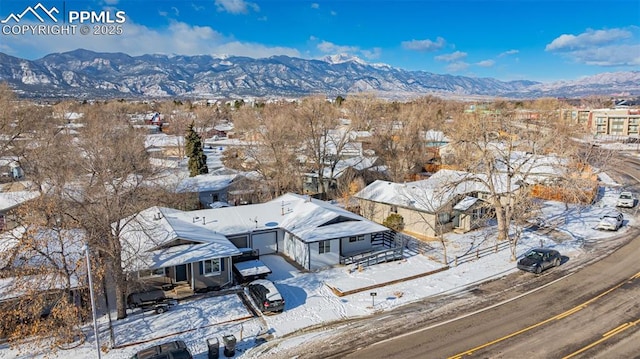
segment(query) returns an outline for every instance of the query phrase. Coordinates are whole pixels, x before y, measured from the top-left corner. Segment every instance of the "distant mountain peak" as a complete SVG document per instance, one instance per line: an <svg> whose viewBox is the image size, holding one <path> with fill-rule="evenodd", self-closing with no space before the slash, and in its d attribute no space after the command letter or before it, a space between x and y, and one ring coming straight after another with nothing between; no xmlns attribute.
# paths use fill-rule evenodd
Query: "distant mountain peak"
<svg viewBox="0 0 640 359"><path fill-rule="evenodd" d="M341 53L337 54L324 56L321 60L326 62L330 64L339 64L349 62L354 62L363 65L368 65L368 63L356 56L354 56L344 53Z"/></svg>
<svg viewBox="0 0 640 359"><path fill-rule="evenodd" d="M14 57L0 52L0 82L7 82L21 96L52 98L112 98L116 97L139 98L172 97L209 98L215 97L244 98L271 97L289 98L321 93L332 97L349 95L360 92L375 92L379 97L399 100L428 95L471 99L480 97L526 98L555 97L573 98L593 95L640 94L640 71L605 73L570 81L543 83L525 80L511 81L431 73L426 71L411 71L376 63L368 63L357 57L346 54L338 54L312 60L281 55L258 59L239 56L217 55L199 55L195 56L150 54L133 56L122 53L100 53L80 49L69 52L50 54L33 61Z"/></svg>

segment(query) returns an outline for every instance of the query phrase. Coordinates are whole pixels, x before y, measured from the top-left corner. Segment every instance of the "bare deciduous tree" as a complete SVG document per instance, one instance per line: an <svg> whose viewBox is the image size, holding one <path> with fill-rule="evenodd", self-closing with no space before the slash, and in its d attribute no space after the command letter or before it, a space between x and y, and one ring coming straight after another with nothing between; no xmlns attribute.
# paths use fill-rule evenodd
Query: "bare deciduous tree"
<svg viewBox="0 0 640 359"><path fill-rule="evenodd" d="M332 153L330 137L330 132L336 128L338 124L338 114L335 107L324 98L320 96L305 98L297 109L295 113L296 124L295 128L302 148L314 173L318 174L318 183L320 187L320 193L325 196L327 192L327 181L325 181L325 171L328 167L329 158Z"/></svg>

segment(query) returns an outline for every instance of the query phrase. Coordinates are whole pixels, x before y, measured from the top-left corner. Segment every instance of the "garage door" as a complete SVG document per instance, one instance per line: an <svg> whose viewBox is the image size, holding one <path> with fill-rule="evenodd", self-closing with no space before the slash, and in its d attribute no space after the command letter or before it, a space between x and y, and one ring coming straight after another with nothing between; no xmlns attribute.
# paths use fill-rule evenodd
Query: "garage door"
<svg viewBox="0 0 640 359"><path fill-rule="evenodd" d="M248 236L239 236L235 237L228 237L229 241L234 244L237 248L247 248L248 246L247 239L248 241Z"/></svg>
<svg viewBox="0 0 640 359"><path fill-rule="evenodd" d="M254 233L252 236L252 249L259 249L259 255L270 254L277 252L277 247L276 243L277 237L277 232L265 232L261 233Z"/></svg>

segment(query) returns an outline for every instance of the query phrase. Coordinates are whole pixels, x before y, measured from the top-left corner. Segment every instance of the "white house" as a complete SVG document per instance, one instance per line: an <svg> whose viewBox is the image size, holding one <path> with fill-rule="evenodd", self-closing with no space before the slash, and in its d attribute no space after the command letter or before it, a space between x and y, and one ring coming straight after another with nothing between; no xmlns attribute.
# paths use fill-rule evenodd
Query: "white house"
<svg viewBox="0 0 640 359"><path fill-rule="evenodd" d="M187 212L173 209L154 207L146 210L127 223L121 237L123 248L123 265L128 272L136 272L149 276L165 277L172 282L189 282L193 289L223 285L232 279L229 271L231 257L240 254L239 248L252 248L258 250L260 255L280 253L290 258L304 268L310 270L319 269L339 264L342 257L369 250L383 243L383 238L391 233L389 229L348 211L325 202L312 199L307 196L286 194L268 202L242 206L206 209Z"/></svg>

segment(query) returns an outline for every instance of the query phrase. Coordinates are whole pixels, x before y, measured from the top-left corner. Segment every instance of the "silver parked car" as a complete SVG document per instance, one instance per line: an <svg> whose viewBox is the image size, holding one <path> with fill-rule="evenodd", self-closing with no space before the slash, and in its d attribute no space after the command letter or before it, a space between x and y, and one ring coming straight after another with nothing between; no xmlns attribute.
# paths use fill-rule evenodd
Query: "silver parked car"
<svg viewBox="0 0 640 359"><path fill-rule="evenodd" d="M600 221L596 227L597 229L602 230L616 231L622 226L624 218L622 213L617 211L613 211L603 215L600 220Z"/></svg>

